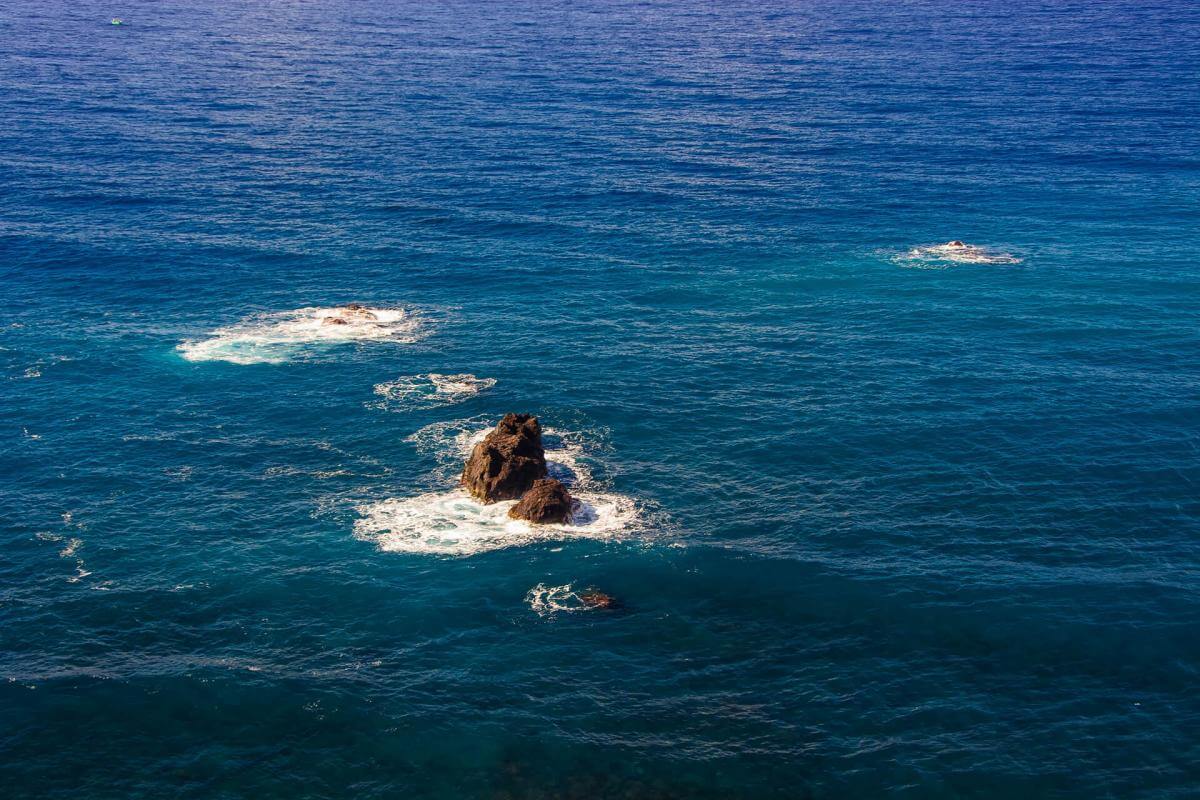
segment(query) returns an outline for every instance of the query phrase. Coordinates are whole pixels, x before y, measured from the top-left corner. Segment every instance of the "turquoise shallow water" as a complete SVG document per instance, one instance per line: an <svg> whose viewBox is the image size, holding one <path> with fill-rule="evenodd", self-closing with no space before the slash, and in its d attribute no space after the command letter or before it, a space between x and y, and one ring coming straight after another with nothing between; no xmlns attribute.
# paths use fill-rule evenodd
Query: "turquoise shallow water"
<svg viewBox="0 0 1200 800"><path fill-rule="evenodd" d="M846 798L1188 798L1200 783L1200 363L1198 15L1194 4L698 3L339 4L328 2L111 6L17 1L0 20L0 286L5 314L0 330L0 777L7 797ZM538 533L501 526L448 497L464 443L508 410L536 412L553 431L551 459L595 512L573 529ZM354 301L404 314L382 325L320 326L321 310ZM1020 263L908 255L959 238ZM618 614L574 610L570 593L594 585L624 601Z"/></svg>

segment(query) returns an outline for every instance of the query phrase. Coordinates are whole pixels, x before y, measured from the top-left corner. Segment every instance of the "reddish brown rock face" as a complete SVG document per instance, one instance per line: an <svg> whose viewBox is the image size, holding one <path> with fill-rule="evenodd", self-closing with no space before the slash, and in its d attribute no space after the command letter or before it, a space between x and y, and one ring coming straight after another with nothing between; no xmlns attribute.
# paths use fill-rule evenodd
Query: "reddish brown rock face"
<svg viewBox="0 0 1200 800"><path fill-rule="evenodd" d="M577 595L582 603L589 608L602 609L606 609L610 610L618 607L618 603L615 598L602 592L594 590L587 590Z"/></svg>
<svg viewBox="0 0 1200 800"><path fill-rule="evenodd" d="M539 421L530 414L509 414L503 418L495 430L489 433L486 438L475 446L465 466L461 480L463 486L476 498L485 503L519 498L533 486L534 482L548 475Z"/></svg>
<svg viewBox="0 0 1200 800"><path fill-rule="evenodd" d="M564 524L570 521L574 502L561 482L552 478L538 479L516 505L509 510L510 517L540 524Z"/></svg>

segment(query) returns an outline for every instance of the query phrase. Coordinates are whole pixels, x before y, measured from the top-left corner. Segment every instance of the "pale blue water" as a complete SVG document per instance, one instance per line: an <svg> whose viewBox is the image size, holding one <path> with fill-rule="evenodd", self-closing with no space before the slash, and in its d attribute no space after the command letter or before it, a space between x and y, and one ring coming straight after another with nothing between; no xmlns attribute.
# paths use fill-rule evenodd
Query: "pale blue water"
<svg viewBox="0 0 1200 800"><path fill-rule="evenodd" d="M15 1L0 16L0 432L0 784L8 798L1192 798L1200 791L1200 99L1200 13L1192 2L1099 4L681 2L112 4ZM556 432L554 457L597 514L586 525L540 535L483 521L447 500L464 441L509 410L536 412ZM355 301L410 315L381 330L366 326L281 333L286 311ZM552 611L535 588L599 586L625 602L619 613ZM1021 260L1014 264L905 259L910 250L956 238ZM436 394L429 373L496 380Z"/></svg>

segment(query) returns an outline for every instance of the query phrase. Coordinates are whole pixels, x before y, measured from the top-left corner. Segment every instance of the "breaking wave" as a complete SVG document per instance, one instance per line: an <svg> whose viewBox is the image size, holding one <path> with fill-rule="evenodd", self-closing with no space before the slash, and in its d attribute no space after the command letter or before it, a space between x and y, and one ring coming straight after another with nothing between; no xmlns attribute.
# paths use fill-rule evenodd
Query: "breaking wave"
<svg viewBox="0 0 1200 800"><path fill-rule="evenodd" d="M596 610L596 606L588 605L573 589L573 584L569 583L561 586L547 586L543 583L539 583L528 591L525 600L534 612L543 617L548 617L561 612L576 612Z"/></svg>
<svg viewBox="0 0 1200 800"><path fill-rule="evenodd" d="M419 318L411 312L396 308L380 308L350 305L330 307L308 307L294 310L252 316L234 325L216 329L205 339L184 342L177 347L183 358L192 361L225 361L236 364L283 363L299 356L315 346L322 347L358 341L384 341L411 343L417 340L422 326Z"/></svg>
<svg viewBox="0 0 1200 800"><path fill-rule="evenodd" d="M895 258L899 262L905 262L913 266L925 266L929 268L943 268L952 264L1021 264L1021 259L1009 253L957 241L952 241L943 244L915 247Z"/></svg>
<svg viewBox="0 0 1200 800"><path fill-rule="evenodd" d="M86 568L85 560L78 555L79 549L84 546L84 542L81 538L46 532L37 533L38 540L63 545L57 554L59 558L75 561L75 574L66 579L71 583L76 583L93 573ZM61 515L65 526L82 530L84 525L74 522L71 512Z"/></svg>
<svg viewBox="0 0 1200 800"><path fill-rule="evenodd" d="M455 556L463 556L546 541L577 539L617 539L638 519L634 501L619 495L591 492L574 492L577 506L571 523L537 525L507 517L507 512L517 501L505 501L484 505L459 488L448 492L429 493L410 498L392 499L359 507L361 517L354 525L358 538L375 542L383 551Z"/></svg>
<svg viewBox="0 0 1200 800"><path fill-rule="evenodd" d="M432 408L461 402L495 386L497 381L491 378L479 378L471 374L456 374L446 375L432 373L401 377L394 381L377 384L373 389L382 399L367 406L384 410L399 410Z"/></svg>

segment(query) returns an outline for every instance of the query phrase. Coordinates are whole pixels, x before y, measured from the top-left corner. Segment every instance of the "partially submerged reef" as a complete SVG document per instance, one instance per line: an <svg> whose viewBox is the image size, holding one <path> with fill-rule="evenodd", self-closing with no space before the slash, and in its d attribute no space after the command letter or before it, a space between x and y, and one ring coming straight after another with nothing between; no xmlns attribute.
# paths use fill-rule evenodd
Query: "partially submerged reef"
<svg viewBox="0 0 1200 800"><path fill-rule="evenodd" d="M510 517L538 524L568 524L576 503L563 484L556 479L547 477L548 473L539 420L534 415L509 413L505 415L495 429L474 447L464 467L460 482L470 494L485 505L504 500L519 500L508 512Z"/></svg>
<svg viewBox="0 0 1200 800"><path fill-rule="evenodd" d="M352 323L348 320L361 321L374 321L378 320L378 316L361 303L351 303L337 310L341 312L341 316L327 316L322 319L322 325L348 325Z"/></svg>
<svg viewBox="0 0 1200 800"><path fill-rule="evenodd" d="M915 247L899 258L908 261L939 262L977 264L1020 264L1021 259L1009 253L955 239L941 244Z"/></svg>

